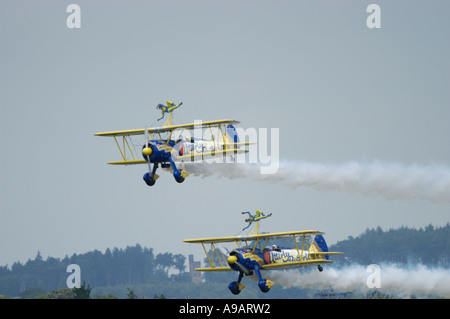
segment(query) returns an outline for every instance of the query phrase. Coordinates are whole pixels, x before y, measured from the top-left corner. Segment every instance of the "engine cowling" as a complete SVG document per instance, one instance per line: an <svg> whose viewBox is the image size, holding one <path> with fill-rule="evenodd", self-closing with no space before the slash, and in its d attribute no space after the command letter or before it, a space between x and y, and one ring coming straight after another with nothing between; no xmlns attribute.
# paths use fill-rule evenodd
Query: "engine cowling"
<svg viewBox="0 0 450 319"><path fill-rule="evenodd" d="M251 271L240 262L241 258L239 253L235 251L233 251L227 259L227 261L231 269L232 268L234 270L239 271L247 275L251 274Z"/></svg>

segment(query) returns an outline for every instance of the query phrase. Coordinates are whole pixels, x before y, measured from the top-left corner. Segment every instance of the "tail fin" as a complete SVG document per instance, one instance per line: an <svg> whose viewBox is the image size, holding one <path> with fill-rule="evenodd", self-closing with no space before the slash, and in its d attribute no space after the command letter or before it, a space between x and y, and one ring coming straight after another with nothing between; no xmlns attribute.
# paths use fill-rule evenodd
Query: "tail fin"
<svg viewBox="0 0 450 319"><path fill-rule="evenodd" d="M313 253L328 252L328 247L324 238L322 235L316 235L310 247L310 252ZM325 255L325 259L328 260L330 256L326 255Z"/></svg>
<svg viewBox="0 0 450 319"><path fill-rule="evenodd" d="M235 128L233 125L228 125L226 129L226 143L229 144L235 143L239 143L239 138ZM234 145L233 149L234 148L238 148L238 145Z"/></svg>

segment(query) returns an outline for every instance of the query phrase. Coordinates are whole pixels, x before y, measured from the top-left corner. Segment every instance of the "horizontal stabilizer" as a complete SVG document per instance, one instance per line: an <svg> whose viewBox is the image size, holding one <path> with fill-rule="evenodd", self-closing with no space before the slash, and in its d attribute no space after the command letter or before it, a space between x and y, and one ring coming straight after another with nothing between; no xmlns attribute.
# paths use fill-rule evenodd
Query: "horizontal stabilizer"
<svg viewBox="0 0 450 319"><path fill-rule="evenodd" d="M339 255L344 253L342 252L314 252L310 254L313 255L320 255L318 256L327 255Z"/></svg>
<svg viewBox="0 0 450 319"><path fill-rule="evenodd" d="M234 271L229 267L208 267L204 268L197 268L194 270L199 271Z"/></svg>
<svg viewBox="0 0 450 319"><path fill-rule="evenodd" d="M235 143L226 143L222 145L229 147L238 146L244 146L253 145L257 143L251 142L237 142Z"/></svg>

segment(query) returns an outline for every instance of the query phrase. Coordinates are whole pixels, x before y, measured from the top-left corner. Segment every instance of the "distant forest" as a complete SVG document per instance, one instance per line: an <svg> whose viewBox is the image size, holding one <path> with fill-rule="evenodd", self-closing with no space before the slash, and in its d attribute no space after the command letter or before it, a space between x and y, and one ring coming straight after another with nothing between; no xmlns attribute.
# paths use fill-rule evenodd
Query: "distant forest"
<svg viewBox="0 0 450 319"><path fill-rule="evenodd" d="M152 248L143 247L138 244L124 249L116 248L108 249L103 253L97 250L60 259L49 257L44 261L39 251L33 261L29 260L24 264L16 262L10 267L0 266L0 297L11 297L34 298L38 296L51 296L52 291L67 288L66 281L69 275L66 271L68 265L75 264L80 265L82 281L92 290L90 297L104 298L111 297L125 298L130 295L148 298L166 297L171 298L230 298L227 284L235 279L236 275L229 273L203 273L203 282L193 282L191 275L186 268L186 256L167 252L155 255ZM374 263L390 262L398 264L419 263L424 265L450 268L450 224L436 228L430 225L422 229L401 228L384 231L380 228L368 229L357 238L349 237L329 247L330 251L342 251L345 255L333 256L336 263L332 265L336 267L352 264L368 265ZM258 289L245 289L240 298L283 298L283 294L288 294L286 290L273 287L270 294L261 294ZM289 291L289 297L307 298L306 292L299 289Z"/></svg>
<svg viewBox="0 0 450 319"><path fill-rule="evenodd" d="M431 225L424 228L417 229L413 229L405 227L383 231L380 227L368 229L362 234L356 238L350 237L330 247L331 251L341 251L346 254L336 256L332 259L338 264L343 265L347 263L354 263L364 265L386 262L401 264L422 264L428 266L440 266L444 268L450 268L450 225L448 222L445 226L436 228Z"/></svg>
<svg viewBox="0 0 450 319"><path fill-rule="evenodd" d="M44 261L39 251L34 260L28 260L24 265L16 261L9 270L7 266L0 267L0 294L11 296L17 296L27 288L32 287L38 287L46 291L68 287L65 282L70 273L66 272L68 264L78 264L81 269L81 278L91 287L113 286L158 283L170 280L169 275L169 270L175 270L181 275L185 274L185 266L186 256L179 254L175 255L168 252L155 255L152 248L146 248L137 244L133 246L129 246L124 249L107 249L104 254L98 250L91 251L84 254L76 254L62 259L49 257Z"/></svg>

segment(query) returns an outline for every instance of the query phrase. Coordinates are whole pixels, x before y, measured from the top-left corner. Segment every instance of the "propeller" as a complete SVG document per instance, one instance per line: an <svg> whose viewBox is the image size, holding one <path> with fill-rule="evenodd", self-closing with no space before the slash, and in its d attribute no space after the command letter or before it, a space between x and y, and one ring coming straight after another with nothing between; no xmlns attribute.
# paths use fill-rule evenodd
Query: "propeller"
<svg viewBox="0 0 450 319"><path fill-rule="evenodd" d="M147 128L145 128L145 138L146 140L145 145L142 150L142 154L148 158L149 174L151 174L152 170L150 161L150 157L153 152L153 150L149 142L150 138L149 133Z"/></svg>
<svg viewBox="0 0 450 319"><path fill-rule="evenodd" d="M240 263L239 262L239 257L236 253L232 254L234 252L230 252L226 247L221 247L217 246L216 249L217 249L225 256L229 256L227 257L227 261L230 265L231 266L236 265L239 269L239 270L247 275L251 274L250 273L250 270L248 269Z"/></svg>
<svg viewBox="0 0 450 319"><path fill-rule="evenodd" d="M227 257L227 261L230 265L231 266L235 265L240 269L238 270L246 275L250 275L250 270L240 263L239 262L239 256L237 255L229 255L228 259Z"/></svg>

